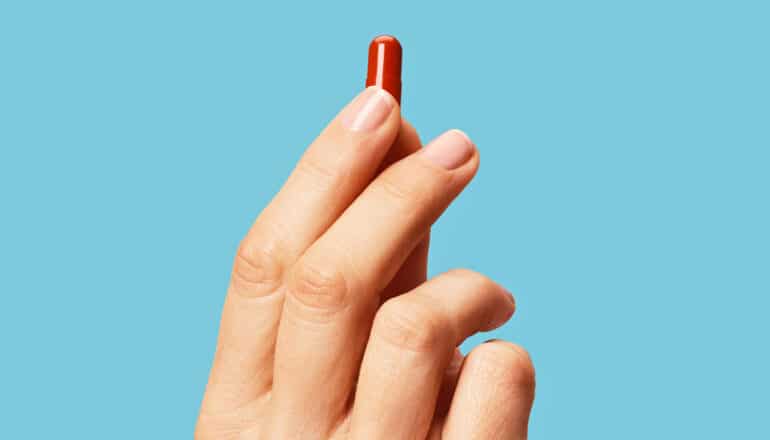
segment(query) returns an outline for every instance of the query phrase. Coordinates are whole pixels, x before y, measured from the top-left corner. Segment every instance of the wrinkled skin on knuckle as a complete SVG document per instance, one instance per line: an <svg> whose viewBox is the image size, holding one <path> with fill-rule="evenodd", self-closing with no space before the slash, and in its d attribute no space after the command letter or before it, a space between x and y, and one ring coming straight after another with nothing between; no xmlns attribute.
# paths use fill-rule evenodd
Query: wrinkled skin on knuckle
<svg viewBox="0 0 770 440"><path fill-rule="evenodd" d="M268 295L276 291L282 283L283 273L283 268L278 255L277 247L273 245L254 246L241 243L236 254L231 275L231 282L233 289L238 295L248 297L259 297Z"/></svg>
<svg viewBox="0 0 770 440"><path fill-rule="evenodd" d="M398 349L426 353L444 349L453 338L452 331L437 312L424 303L416 301L399 301L399 297L386 301L375 316L373 333L379 338Z"/></svg>
<svg viewBox="0 0 770 440"><path fill-rule="evenodd" d="M415 187L403 181L394 173L386 172L380 175L373 188L385 197L389 198L398 205L408 205L421 196Z"/></svg>
<svg viewBox="0 0 770 440"><path fill-rule="evenodd" d="M430 217L425 217L422 213L434 211L438 207L446 204L446 193L443 186L434 184L431 177L417 170L409 175L404 169L397 172L383 172L371 187L383 204L389 206L393 212L397 213L405 224L419 224L419 227L426 227L421 224L427 222Z"/></svg>
<svg viewBox="0 0 770 440"><path fill-rule="evenodd" d="M328 316L336 314L348 307L350 302L350 291L349 286L342 272L334 268L324 267L324 264L306 262L300 262L293 268L288 280L287 287L288 297L293 302L318 316Z"/></svg>
<svg viewBox="0 0 770 440"><path fill-rule="evenodd" d="M296 165L296 169L299 174L304 174L318 187L327 188L335 186L339 183L341 177L339 169L341 164L329 164L321 158L305 154Z"/></svg>
<svg viewBox="0 0 770 440"><path fill-rule="evenodd" d="M383 189L391 195L422 204L434 205L440 201L446 201L454 191L448 191L449 187L457 186L451 173L440 172L417 161L410 161L407 165L387 171L380 176Z"/></svg>

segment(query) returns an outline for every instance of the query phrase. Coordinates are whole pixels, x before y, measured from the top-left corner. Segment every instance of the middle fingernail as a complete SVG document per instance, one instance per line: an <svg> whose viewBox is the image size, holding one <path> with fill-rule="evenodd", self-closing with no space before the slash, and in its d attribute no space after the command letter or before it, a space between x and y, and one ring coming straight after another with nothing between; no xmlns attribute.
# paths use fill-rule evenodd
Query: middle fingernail
<svg viewBox="0 0 770 440"><path fill-rule="evenodd" d="M446 132L428 144L421 152L423 156L435 164L449 170L457 168L466 162L472 155L475 147L470 139L466 134L459 130L454 129Z"/></svg>
<svg viewBox="0 0 770 440"><path fill-rule="evenodd" d="M352 101L343 111L341 115L341 121L343 125L350 130L355 131L371 131L378 127L386 120L394 105L394 100L385 90L375 87L369 87Z"/></svg>

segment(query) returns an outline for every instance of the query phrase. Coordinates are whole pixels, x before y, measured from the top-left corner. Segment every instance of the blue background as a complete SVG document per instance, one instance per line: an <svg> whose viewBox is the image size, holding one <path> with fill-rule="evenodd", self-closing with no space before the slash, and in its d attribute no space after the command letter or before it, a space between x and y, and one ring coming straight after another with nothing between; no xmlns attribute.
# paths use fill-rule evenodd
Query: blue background
<svg viewBox="0 0 770 440"><path fill-rule="evenodd" d="M519 311L502 330L472 339L463 349L494 335L516 341L530 349L538 370L538 395L531 425L532 439L768 438L770 259L768 192L770 185L769 7L761 1L598 1L489 4L394 2L386 9L375 2L346 4L168 1L85 2L4 1L0 5L0 404L3 438L190 438L206 380L232 257L239 239L319 130L363 85L367 43L377 33L394 33L405 44L404 112L426 140L453 126L467 130L482 151L479 176L434 228L430 273L462 265L485 272L517 293Z"/></svg>

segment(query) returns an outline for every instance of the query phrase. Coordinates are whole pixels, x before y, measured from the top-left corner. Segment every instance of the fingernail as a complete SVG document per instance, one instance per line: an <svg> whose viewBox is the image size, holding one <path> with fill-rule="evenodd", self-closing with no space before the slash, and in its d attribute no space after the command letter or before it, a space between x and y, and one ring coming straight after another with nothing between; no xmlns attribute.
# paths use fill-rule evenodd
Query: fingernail
<svg viewBox="0 0 770 440"><path fill-rule="evenodd" d="M394 99L385 91L377 87L369 87L355 98L343 111L341 115L341 123L348 129L352 131L369 131L375 129L384 122L394 106Z"/></svg>
<svg viewBox="0 0 770 440"><path fill-rule="evenodd" d="M465 163L471 157L474 150L474 145L468 136L464 132L454 129L444 133L432 141L422 150L421 154L427 159L437 165L449 170L454 169Z"/></svg>

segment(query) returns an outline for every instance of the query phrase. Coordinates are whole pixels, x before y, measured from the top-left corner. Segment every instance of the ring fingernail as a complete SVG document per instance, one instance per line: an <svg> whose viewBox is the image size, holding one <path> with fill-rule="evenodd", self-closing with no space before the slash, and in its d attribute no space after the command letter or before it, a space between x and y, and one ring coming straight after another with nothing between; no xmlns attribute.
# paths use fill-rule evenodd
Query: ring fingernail
<svg viewBox="0 0 770 440"><path fill-rule="evenodd" d="M446 132L431 142L422 150L421 154L427 159L437 165L449 170L457 168L466 162L473 154L474 146L470 139L466 134L459 130L454 129Z"/></svg>

